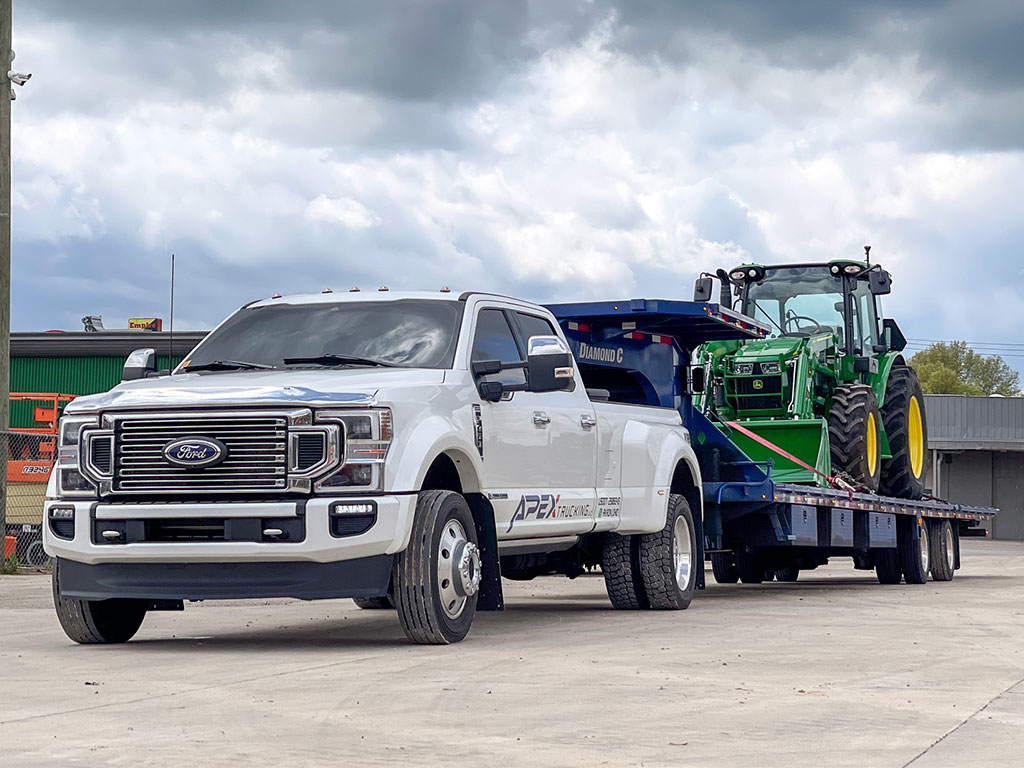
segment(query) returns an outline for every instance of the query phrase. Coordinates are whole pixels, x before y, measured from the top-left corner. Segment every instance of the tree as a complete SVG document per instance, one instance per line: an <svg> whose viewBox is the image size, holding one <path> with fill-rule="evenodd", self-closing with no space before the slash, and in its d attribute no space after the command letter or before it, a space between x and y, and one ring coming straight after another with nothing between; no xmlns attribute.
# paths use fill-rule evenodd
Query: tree
<svg viewBox="0 0 1024 768"><path fill-rule="evenodd" d="M985 356L973 351L965 341L937 342L910 358L910 365L914 367L921 381L924 392L930 394L958 394L978 396L997 394L1007 396L1021 396L1019 374L997 355Z"/></svg>

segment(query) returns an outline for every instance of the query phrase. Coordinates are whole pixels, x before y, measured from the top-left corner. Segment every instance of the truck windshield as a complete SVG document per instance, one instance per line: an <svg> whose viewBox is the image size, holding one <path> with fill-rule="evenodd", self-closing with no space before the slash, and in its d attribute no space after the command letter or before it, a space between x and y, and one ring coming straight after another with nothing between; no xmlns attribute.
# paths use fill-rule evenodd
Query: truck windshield
<svg viewBox="0 0 1024 768"><path fill-rule="evenodd" d="M203 367L209 370L225 369L224 361L244 361L247 367L284 367L284 360L308 359L311 367L322 365L316 359L330 360L335 365L361 365L360 360L392 366L427 368L450 368L454 357L463 305L455 301L410 299L382 302L286 304L242 308L207 337L195 350L181 370Z"/></svg>
<svg viewBox="0 0 1024 768"><path fill-rule="evenodd" d="M770 323L774 329L772 336L806 336L818 333L834 333L842 340L844 325L842 311L842 279L829 273L827 265L804 267L768 268L764 281L748 284L743 310L745 314Z"/></svg>

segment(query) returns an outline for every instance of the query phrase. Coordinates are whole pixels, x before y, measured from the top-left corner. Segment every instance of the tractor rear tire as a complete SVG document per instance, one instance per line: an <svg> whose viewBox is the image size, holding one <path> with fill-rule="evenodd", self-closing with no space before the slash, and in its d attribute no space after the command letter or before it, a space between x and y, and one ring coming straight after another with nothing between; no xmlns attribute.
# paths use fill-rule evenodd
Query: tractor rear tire
<svg viewBox="0 0 1024 768"><path fill-rule="evenodd" d="M843 473L870 492L878 492L881 470L881 415L873 391L869 386L861 384L848 384L836 387L828 423L832 475Z"/></svg>
<svg viewBox="0 0 1024 768"><path fill-rule="evenodd" d="M713 574L716 582L720 584L735 584L739 579L739 575L734 556L732 552L724 552L720 553L716 552L710 554Z"/></svg>
<svg viewBox="0 0 1024 768"><path fill-rule="evenodd" d="M908 366L895 366L891 371L886 388L885 398L881 410L882 418L892 458L883 460L880 487L882 494L916 500L923 498L925 487L924 482L927 466L927 425L924 408L923 391L915 371Z"/></svg>

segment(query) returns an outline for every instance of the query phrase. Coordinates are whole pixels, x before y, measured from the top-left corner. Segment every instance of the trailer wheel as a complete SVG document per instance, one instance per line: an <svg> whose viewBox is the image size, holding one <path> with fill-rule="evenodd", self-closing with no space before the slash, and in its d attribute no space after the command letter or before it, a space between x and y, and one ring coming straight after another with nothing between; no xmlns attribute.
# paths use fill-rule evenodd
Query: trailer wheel
<svg viewBox="0 0 1024 768"><path fill-rule="evenodd" d="M601 566L607 593L614 608L620 610L637 610L650 607L643 585L639 560L639 536L624 536L614 533L609 533L604 536Z"/></svg>
<svg viewBox="0 0 1024 768"><path fill-rule="evenodd" d="M739 575L733 553L721 552L723 553L710 553L713 574L717 583L722 584L735 584L739 579Z"/></svg>
<svg viewBox="0 0 1024 768"><path fill-rule="evenodd" d="M361 609L395 609L395 603L389 595L379 597L359 598L353 598L353 602Z"/></svg>
<svg viewBox="0 0 1024 768"><path fill-rule="evenodd" d="M797 565L790 565L782 569L776 569L774 572L775 579L780 582L794 582L798 581L800 569Z"/></svg>
<svg viewBox="0 0 1024 768"><path fill-rule="evenodd" d="M899 531L899 553L903 574L907 584L923 584L927 582L930 566L931 554L929 544L929 534L923 518L914 517L903 521Z"/></svg>
<svg viewBox="0 0 1024 768"><path fill-rule="evenodd" d="M481 564L475 524L468 504L461 494L449 491L432 490L419 492L409 546L397 556L393 571L394 598L400 622L408 638L414 643L440 645L461 641L468 633L475 615L481 576Z"/></svg>
<svg viewBox="0 0 1024 768"><path fill-rule="evenodd" d="M871 492L878 491L881 471L881 415L871 387L863 384L849 384L837 387L834 391L828 426L832 474L844 473Z"/></svg>
<svg viewBox="0 0 1024 768"><path fill-rule="evenodd" d="M692 513L685 497L680 494L670 494L665 526L660 532L639 536L639 561L641 578L650 608L662 610L684 610L691 604L696 583L695 572L697 565L697 543Z"/></svg>
<svg viewBox="0 0 1024 768"><path fill-rule="evenodd" d="M886 387L885 397L881 409L883 422L892 455L891 459L883 460L880 487L883 494L909 499L922 499L924 492L924 478L927 466L927 426L923 403L923 391L915 371L906 365L892 368Z"/></svg>
<svg viewBox="0 0 1024 768"><path fill-rule="evenodd" d="M131 599L112 599L100 601L90 601L64 598L60 592L60 560L55 558L52 573L52 587L54 604L61 627L72 641L81 644L117 644L127 642L137 633L146 615L146 605L144 601Z"/></svg>
<svg viewBox="0 0 1024 768"><path fill-rule="evenodd" d="M874 556L874 565L878 581L882 584L899 584L901 580L902 576L901 564L898 549L894 548L876 549Z"/></svg>
<svg viewBox="0 0 1024 768"><path fill-rule="evenodd" d="M753 553L738 551L736 553L736 563L737 571L740 581L745 584L759 584L763 582L766 577L767 573L760 561L760 557Z"/></svg>
<svg viewBox="0 0 1024 768"><path fill-rule="evenodd" d="M955 549L954 534L949 520L930 520L928 526L930 538L929 544L931 551L931 576L936 581L950 581L954 578L955 566Z"/></svg>

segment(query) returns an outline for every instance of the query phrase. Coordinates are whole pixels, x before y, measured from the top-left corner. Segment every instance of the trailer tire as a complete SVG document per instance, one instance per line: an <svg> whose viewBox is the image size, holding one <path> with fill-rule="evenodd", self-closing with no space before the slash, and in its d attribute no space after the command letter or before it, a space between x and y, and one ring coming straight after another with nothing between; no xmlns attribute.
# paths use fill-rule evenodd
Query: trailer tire
<svg viewBox="0 0 1024 768"><path fill-rule="evenodd" d="M60 560L55 558L51 577L54 604L59 622L66 635L73 641L80 644L118 644L127 642L137 633L146 615L146 604L143 600L127 599L112 599L100 601L77 600L63 597L60 591Z"/></svg>
<svg viewBox="0 0 1024 768"><path fill-rule="evenodd" d="M463 496L452 491L431 490L418 493L409 545L396 558L393 572L394 600L403 630L411 641L418 644L442 645L461 641L468 633L475 615L481 577L480 554L475 523L469 505Z"/></svg>
<svg viewBox="0 0 1024 768"><path fill-rule="evenodd" d="M775 579L780 582L794 582L798 581L800 569L797 565L790 565L782 569L776 569L774 572Z"/></svg>
<svg viewBox="0 0 1024 768"><path fill-rule="evenodd" d="M639 536L639 560L641 580L651 609L662 610L683 610L689 607L693 597L696 583L697 543L693 516L686 498L680 494L670 494L664 529L655 533Z"/></svg>
<svg viewBox="0 0 1024 768"><path fill-rule="evenodd" d="M929 520L928 528L930 537L931 563L931 574L934 581L952 581L955 571L955 544L952 526L950 520Z"/></svg>
<svg viewBox="0 0 1024 768"><path fill-rule="evenodd" d="M736 563L737 571L740 581L745 584L758 584L762 583L768 574L761 563L759 558L756 554L747 552L736 551Z"/></svg>
<svg viewBox="0 0 1024 768"><path fill-rule="evenodd" d="M609 533L604 536L601 566L604 577L607 594L614 608L618 610L638 610L650 607L644 589L639 560L639 536L625 536L614 533Z"/></svg>
<svg viewBox="0 0 1024 768"><path fill-rule="evenodd" d="M713 575L717 583L722 584L735 584L739 579L739 575L733 553L728 552L716 553L710 554Z"/></svg>
<svg viewBox="0 0 1024 768"><path fill-rule="evenodd" d="M396 607L394 602L390 596L386 595L381 597L353 598L353 602L361 609L393 609Z"/></svg>
<svg viewBox="0 0 1024 768"><path fill-rule="evenodd" d="M848 384L837 387L834 392L828 423L828 429L832 474L844 473L869 491L876 492L879 487L881 471L881 434L882 418L871 386L860 384Z"/></svg>
<svg viewBox="0 0 1024 768"><path fill-rule="evenodd" d="M923 518L914 517L902 521L898 534L899 544L899 555L904 578L907 584L923 584L927 582L930 566L931 555L929 543L929 534Z"/></svg>
<svg viewBox="0 0 1024 768"><path fill-rule="evenodd" d="M927 423L924 410L923 391L916 372L908 366L894 366L889 376L881 412L892 458L882 461L880 488L881 494L916 500L923 498L925 485L924 479L927 467Z"/></svg>
<svg viewBox="0 0 1024 768"><path fill-rule="evenodd" d="M888 585L900 583L902 578L902 571L898 548L877 549L874 556L876 577L879 583Z"/></svg>

